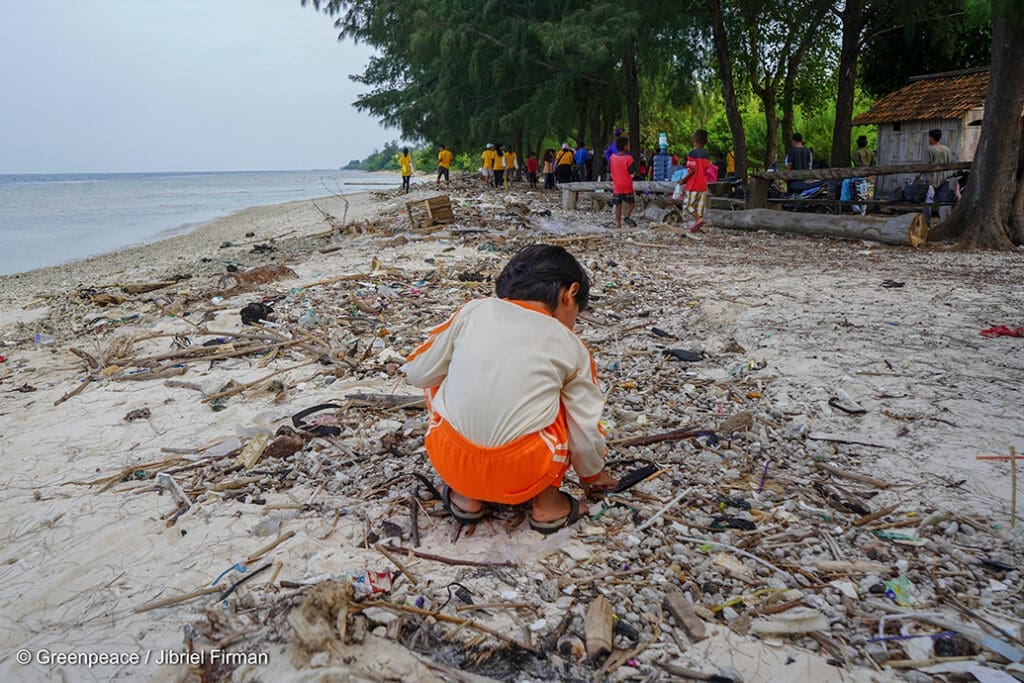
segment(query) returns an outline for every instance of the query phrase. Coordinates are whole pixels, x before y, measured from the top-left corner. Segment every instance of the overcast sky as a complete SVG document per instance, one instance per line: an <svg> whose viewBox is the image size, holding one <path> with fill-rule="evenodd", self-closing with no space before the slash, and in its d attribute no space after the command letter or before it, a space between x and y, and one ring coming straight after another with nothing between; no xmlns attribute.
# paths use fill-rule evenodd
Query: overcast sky
<svg viewBox="0 0 1024 683"><path fill-rule="evenodd" d="M291 0L4 0L0 16L0 173L315 169L336 168L400 136L350 105L365 87L350 80L347 75L361 72L373 50L367 46L338 41L333 19Z"/></svg>

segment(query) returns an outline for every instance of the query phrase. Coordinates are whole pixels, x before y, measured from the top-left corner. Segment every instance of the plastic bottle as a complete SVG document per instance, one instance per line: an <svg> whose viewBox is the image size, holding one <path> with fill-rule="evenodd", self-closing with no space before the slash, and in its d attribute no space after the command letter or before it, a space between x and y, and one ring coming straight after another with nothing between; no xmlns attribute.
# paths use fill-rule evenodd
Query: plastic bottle
<svg viewBox="0 0 1024 683"><path fill-rule="evenodd" d="M307 329L315 327L319 321L317 316L312 308L308 308L305 313L300 316L297 321L299 326Z"/></svg>

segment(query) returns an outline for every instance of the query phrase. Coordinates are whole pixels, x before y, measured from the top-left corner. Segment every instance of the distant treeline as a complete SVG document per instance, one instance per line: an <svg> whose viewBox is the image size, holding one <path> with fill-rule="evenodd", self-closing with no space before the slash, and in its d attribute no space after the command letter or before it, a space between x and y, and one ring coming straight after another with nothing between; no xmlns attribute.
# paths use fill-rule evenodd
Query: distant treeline
<svg viewBox="0 0 1024 683"><path fill-rule="evenodd" d="M850 164L852 116L875 98L903 86L908 76L987 65L991 51L991 23L970 15L963 0L932 0L915 4L901 0L677 0L582 0L502 2L468 2L464 0L299 0L335 16L341 36L375 47L376 53L355 80L367 88L354 104L411 140L449 145L457 152L472 153L471 168L485 143L511 143L520 153L579 142L602 150L618 126L627 130L635 154L650 149L664 130L674 151L686 151L694 128L708 129L714 153L735 149L738 170L778 162L795 132L801 132L819 160ZM1001 3L969 0L968 6ZM387 149L381 163L393 163Z"/></svg>
<svg viewBox="0 0 1024 683"><path fill-rule="evenodd" d="M363 160L352 159L343 170L376 171L399 171L398 159L403 148L408 146L400 144L396 141L391 141L385 145L383 149L375 150ZM423 147L409 147L415 170L420 171L431 171L436 169L438 148L435 144ZM452 170L476 170L481 164L479 151L463 152L454 148L455 157L451 166Z"/></svg>

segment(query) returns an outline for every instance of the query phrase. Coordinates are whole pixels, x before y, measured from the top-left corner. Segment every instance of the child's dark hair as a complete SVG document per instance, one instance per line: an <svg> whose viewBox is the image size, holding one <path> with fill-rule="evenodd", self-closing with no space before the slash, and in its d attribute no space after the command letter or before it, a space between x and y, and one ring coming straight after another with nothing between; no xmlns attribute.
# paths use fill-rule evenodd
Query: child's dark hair
<svg viewBox="0 0 1024 683"><path fill-rule="evenodd" d="M403 148L402 152L404 156L408 156L409 154L409 148L405 147L407 148Z"/></svg>
<svg viewBox="0 0 1024 683"><path fill-rule="evenodd" d="M621 136L616 139L616 148L620 151L625 150L629 145L629 140L626 136Z"/></svg>
<svg viewBox="0 0 1024 683"><path fill-rule="evenodd" d="M697 129L694 133L693 138L695 142L701 145L706 145L708 142L708 132L703 129Z"/></svg>
<svg viewBox="0 0 1024 683"><path fill-rule="evenodd" d="M589 277L575 257L562 247L542 244L535 244L524 247L507 263L497 278L496 293L499 298L542 302L553 310L557 307L561 289L578 282L579 288L575 298L581 310L586 309L589 297L590 283Z"/></svg>
<svg viewBox="0 0 1024 683"><path fill-rule="evenodd" d="M941 140L942 136L942 132L941 129L932 129L928 131L928 136L933 139L937 142Z"/></svg>

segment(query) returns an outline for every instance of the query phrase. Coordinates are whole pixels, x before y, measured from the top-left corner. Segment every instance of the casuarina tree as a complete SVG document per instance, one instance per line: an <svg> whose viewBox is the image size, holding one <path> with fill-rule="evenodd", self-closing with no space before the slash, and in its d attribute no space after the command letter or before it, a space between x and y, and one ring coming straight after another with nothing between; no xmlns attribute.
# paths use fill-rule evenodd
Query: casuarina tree
<svg viewBox="0 0 1024 683"><path fill-rule="evenodd" d="M1024 109L1024 82L1020 70L1024 60L1024 10L1018 0L990 0L981 8L992 13L992 62L981 135L964 195L947 220L943 221L936 230L933 239L955 239L963 248L1011 249L1017 244L1024 244L1024 131L1021 126ZM968 8L977 10L983 2L968 2Z"/></svg>

